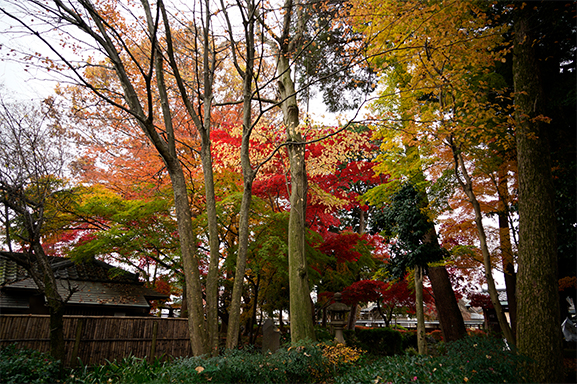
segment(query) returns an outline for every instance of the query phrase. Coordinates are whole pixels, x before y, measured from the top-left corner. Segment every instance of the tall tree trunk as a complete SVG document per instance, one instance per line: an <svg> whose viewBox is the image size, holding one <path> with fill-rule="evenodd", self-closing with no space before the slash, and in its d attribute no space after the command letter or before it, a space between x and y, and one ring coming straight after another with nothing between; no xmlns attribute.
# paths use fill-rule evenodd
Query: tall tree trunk
<svg viewBox="0 0 577 384"><path fill-rule="evenodd" d="M203 45L203 105L204 109L202 127L198 127L201 137L201 156L205 185L206 206L209 235L210 256L206 282L206 314L210 353L214 356L218 355L219 341L218 310L218 297L220 250L220 244L218 234L218 228L212 159L210 134L211 130L211 112L213 100L213 84L215 68L215 54L211 47L213 43L211 35L211 20L213 13L210 8L210 1L204 0L204 24L202 41Z"/></svg>
<svg viewBox="0 0 577 384"><path fill-rule="evenodd" d="M179 234L183 265L185 277L189 335L191 340L191 347L194 355L197 356L205 354L209 352L204 312L202 292L200 281L199 262L196 246L194 233L192 227L192 219L188 199L188 195L183 173L180 167L180 163L176 160L173 164L167 166L171 180L175 201L175 209ZM180 172L176 171L180 168Z"/></svg>
<svg viewBox="0 0 577 384"><path fill-rule="evenodd" d="M507 176L505 168L502 166L499 170L499 178L497 184L499 197L498 210L498 216L501 254L507 297L509 314L513 338L516 341L517 313L516 280L516 276L510 232L509 221L509 216L507 204L509 197L507 185Z"/></svg>
<svg viewBox="0 0 577 384"><path fill-rule="evenodd" d="M531 23L536 17L532 10L532 6L520 7L515 11L514 30L513 73L514 79L517 157L519 186L519 244L517 288L518 305L517 312L518 351L536 361L530 365L531 380L538 382L562 382L563 372L559 301L558 297L556 225L554 205L554 191L551 173L550 153L546 124L540 119L543 109L543 99L539 68L535 50L536 42L534 34L536 26Z"/></svg>
<svg viewBox="0 0 577 384"><path fill-rule="evenodd" d="M209 243L210 253L208 270L206 280L206 312L208 340L211 355L216 356L218 353L219 340L218 325L218 279L220 255L216 206L212 163L210 137L210 130L208 130L202 135L201 158L203 166L203 171L205 183L205 189L207 217L209 232Z"/></svg>
<svg viewBox="0 0 577 384"><path fill-rule="evenodd" d="M414 273L415 287L416 316L417 318L417 337L418 353L422 355L427 354L426 332L425 327L424 311L423 288L423 268L416 264Z"/></svg>
<svg viewBox="0 0 577 384"><path fill-rule="evenodd" d="M189 333L193 355L203 355L211 350L209 343L210 337L205 320L202 292L199 269L200 265L196 245L196 240L192 227L192 217L188 197L188 191L183 171L176 150L174 131L172 123L172 113L164 77L163 60L159 49L155 56L157 86L161 102L162 114L165 127L169 138L164 142L152 140L156 131L152 122L140 122L142 129L151 139L166 165L170 177L173 190L183 265L186 288L186 304ZM205 181L207 187L207 210L210 213L211 200L214 204L214 191L210 150L210 142L202 141L201 156ZM146 8L150 32L154 30L154 25L150 9ZM208 196L212 185L212 201ZM207 306L210 301L207 287ZM206 166L211 166L208 173ZM210 228L210 214L208 219Z"/></svg>
<svg viewBox="0 0 577 384"><path fill-rule="evenodd" d="M228 349L237 347L240 326L240 310L247 256L249 237L249 222L252 197L252 187L256 172L251 165L250 156L250 139L253 127L252 113L254 57L255 57L254 32L256 9L254 2L247 1L245 29L246 50L245 61L245 71L241 70L239 65L235 62L243 79L243 129L240 156L244 187L239 216L239 242L233 288L229 312L229 320L226 345ZM257 299L258 283L255 289L255 300ZM256 316L256 304L255 302L254 316Z"/></svg>
<svg viewBox="0 0 577 384"><path fill-rule="evenodd" d="M65 310L65 307L63 303L53 303L54 299L48 299L49 312L50 318L49 322L50 326L50 352L51 356L58 360L63 364L65 363L66 353L64 335L64 325L63 318Z"/></svg>
<svg viewBox="0 0 577 384"><path fill-rule="evenodd" d="M49 309L49 319L50 329L49 333L50 345L50 352L51 356L60 361L64 365L66 354L64 335L63 317L65 310L65 303L58 291L56 286L57 282L55 278L52 268L48 265L48 261L45 255L37 255L37 259L44 259L38 261L43 271L44 288L43 292L46 297L47 305ZM45 270L41 264L47 264L50 270ZM39 244L38 247L42 248Z"/></svg>
<svg viewBox="0 0 577 384"><path fill-rule="evenodd" d="M455 167L454 172L458 181L473 207L475 214L475 222L480 243L480 247L482 252L485 272L485 276L492 305L495 309L500 328L509 345L515 346L515 341L509 324L504 314L498 295L492 273L492 265L485 232L482 220L482 215L481 208L473 189L472 181L466 168L462 154L453 139L449 138L451 149L453 154Z"/></svg>
<svg viewBox="0 0 577 384"><path fill-rule="evenodd" d="M49 321L50 325L49 337L50 341L50 353L55 359L60 360L61 364L64 364L66 355L63 325L63 317L65 309L65 303L70 296L63 298L58 290L57 283L52 266L39 240L39 232L34 231L36 222L31 215L25 215L25 225L29 234L32 239L31 244L34 256L38 264L38 271L34 268L30 268L29 273L46 298L48 308L50 317Z"/></svg>
<svg viewBox="0 0 577 384"><path fill-rule="evenodd" d="M433 292L435 302L444 341L455 341L467 335L466 329L462 314L459 308L455 294L445 266L427 267L427 272ZM429 229L423 240L426 243L432 244L436 247L440 247L434 223L431 220ZM421 191L420 197L426 204L423 205L429 206L429 200L426 191ZM421 170L415 178L418 182L425 182L425 175ZM414 146L409 146L407 153L412 155L419 148Z"/></svg>
<svg viewBox="0 0 577 384"><path fill-rule="evenodd" d="M307 263L305 251L305 216L307 193L307 180L305 166L305 147L303 138L299 130L299 109L297 104L295 86L291 77L290 60L286 55L281 53L278 58L279 90L288 143L287 148L290 162L291 182L291 188L290 203L291 207L288 230L288 252L289 274L290 304L290 316L291 342L296 342L308 339L315 340L310 301L310 292L308 278Z"/></svg>
<svg viewBox="0 0 577 384"><path fill-rule="evenodd" d="M444 266L439 266L435 267L427 267L428 275L433 292L444 341L455 341L462 338L467 335L466 329L461 311L460 310L451 284L447 270Z"/></svg>

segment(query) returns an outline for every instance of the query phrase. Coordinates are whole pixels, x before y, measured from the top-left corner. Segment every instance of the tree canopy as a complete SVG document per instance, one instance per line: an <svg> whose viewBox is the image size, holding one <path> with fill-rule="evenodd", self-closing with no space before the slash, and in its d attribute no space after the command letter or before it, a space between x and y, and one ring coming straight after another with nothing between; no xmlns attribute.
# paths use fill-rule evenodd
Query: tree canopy
<svg viewBox="0 0 577 384"><path fill-rule="evenodd" d="M407 297L406 275L420 285L421 267L432 285L466 280L486 285L506 339L528 353L533 351L528 335L534 331L527 304L539 298L540 323L559 322L553 313L575 291L565 284L560 296L555 281L574 279L576 250L575 177L575 8L573 2L517 3L474 1L290 0L275 2L197 0L185 9L168 0L154 2L59 0L8 1L0 10L12 33L27 34L48 47L47 55L24 47L0 51L9 58L55 74L62 81L40 107L3 101L0 184L3 206L3 252L28 251L83 260L95 257L116 261L139 271L146 282L176 294L188 319L194 355L218 352L222 329L227 326L226 347L236 348L242 328L253 342L258 318L290 315L292 342L314 338L314 299L341 291L354 302L412 306ZM513 331L499 306L493 274L505 272ZM317 107L335 113L322 121L311 116ZM433 288L436 293L457 300L453 291ZM533 356L543 368L548 357L542 352ZM65 137L71 152L58 152ZM551 340L542 341L556 352L560 347ZM408 299L386 298L391 291ZM548 241L537 242L538 234L548 235ZM39 128L38 135L21 127ZM436 305L449 305L437 297Z"/></svg>

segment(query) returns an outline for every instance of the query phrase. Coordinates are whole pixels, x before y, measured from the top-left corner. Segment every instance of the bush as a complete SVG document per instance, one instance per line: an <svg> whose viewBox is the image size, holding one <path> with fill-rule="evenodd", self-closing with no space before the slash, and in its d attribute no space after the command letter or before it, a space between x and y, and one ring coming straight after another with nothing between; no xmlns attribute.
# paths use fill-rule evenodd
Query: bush
<svg viewBox="0 0 577 384"><path fill-rule="evenodd" d="M418 347L418 341L417 334L416 330L407 330L405 331L401 331L402 341L402 349L405 350L412 348L416 350Z"/></svg>
<svg viewBox="0 0 577 384"><path fill-rule="evenodd" d="M458 382L481 383L512 382L521 383L527 381L521 368L527 359L520 356L507 349L502 340L488 337L468 337L461 340L447 344L447 353L442 356L435 356L411 355L387 357L386 359L379 359L359 367L352 373L335 378L335 384L354 383L364 384L385 383L454 383Z"/></svg>
<svg viewBox="0 0 577 384"><path fill-rule="evenodd" d="M371 328L367 329L357 329L354 331L345 331L344 333L347 344L364 350L373 355L385 355L389 356L401 353L403 349L403 342L401 334L399 331L389 328Z"/></svg>
<svg viewBox="0 0 577 384"><path fill-rule="evenodd" d="M323 356L323 347L319 344L303 344L263 355L260 351L248 349L228 351L220 356L209 358L202 358L198 357L178 359L164 369L157 377L155 383L208 383L291 383L318 382L327 379L331 373L329 366L328 359Z"/></svg>
<svg viewBox="0 0 577 384"><path fill-rule="evenodd" d="M443 337L442 332L441 330L434 330L430 332L430 336L434 338L437 341L443 341Z"/></svg>
<svg viewBox="0 0 577 384"><path fill-rule="evenodd" d="M68 376L66 382L70 384L87 384L108 383L112 382L117 383L124 383L128 384L145 383L149 382L155 379L165 364L159 360L155 360L155 363L149 364L146 359L130 356L119 361L108 362L107 364L93 367L88 367L72 370Z"/></svg>
<svg viewBox="0 0 577 384"><path fill-rule="evenodd" d="M51 383L59 381L60 371L60 365L59 361L55 360L48 354L29 349L21 348L17 348L16 345L10 345L0 350L0 383Z"/></svg>
<svg viewBox="0 0 577 384"><path fill-rule="evenodd" d="M316 339L317 341L322 343L324 342L329 343L333 341L334 340L334 336L330 331L328 328L323 327L319 326L315 326L315 333Z"/></svg>
<svg viewBox="0 0 577 384"><path fill-rule="evenodd" d="M528 358L518 355L510 350L503 339L487 336L472 336L450 343L446 343L447 353L444 358L449 361L461 361L463 373L470 372L469 378L475 382L526 382L525 373L522 368L529 360Z"/></svg>
<svg viewBox="0 0 577 384"><path fill-rule="evenodd" d="M335 373L341 373L350 368L354 368L356 363L362 358L364 351L353 347L347 346L344 344L337 343L337 344L323 346L323 356L327 361L329 365Z"/></svg>

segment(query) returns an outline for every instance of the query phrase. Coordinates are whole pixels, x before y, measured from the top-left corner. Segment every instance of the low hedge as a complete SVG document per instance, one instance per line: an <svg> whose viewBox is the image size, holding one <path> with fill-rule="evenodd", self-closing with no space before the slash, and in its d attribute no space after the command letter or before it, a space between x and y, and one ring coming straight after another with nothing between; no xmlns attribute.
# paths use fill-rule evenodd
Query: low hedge
<svg viewBox="0 0 577 384"><path fill-rule="evenodd" d="M348 345L362 349L373 355L381 355L390 356L402 353L403 351L403 340L400 332L390 328L371 328L367 329L345 330L344 334L347 345Z"/></svg>
<svg viewBox="0 0 577 384"><path fill-rule="evenodd" d="M405 350L411 348L416 350L418 348L418 344L417 331L415 330L402 330L404 331L400 331L402 338L402 349Z"/></svg>
<svg viewBox="0 0 577 384"><path fill-rule="evenodd" d="M25 348L19 348L15 345L11 345L0 349L0 383L5 384L28 383L51 383L59 381L61 369L59 361L55 360L48 354Z"/></svg>
<svg viewBox="0 0 577 384"><path fill-rule="evenodd" d="M400 355L371 360L365 364L359 365L356 370L348 372L335 378L334 384L348 384L352 383L361 384L387 383L391 384L424 383L523 383L528 381L524 367L529 360L508 349L503 340L485 336L467 337L456 342L446 343L446 353L438 356L422 355Z"/></svg>

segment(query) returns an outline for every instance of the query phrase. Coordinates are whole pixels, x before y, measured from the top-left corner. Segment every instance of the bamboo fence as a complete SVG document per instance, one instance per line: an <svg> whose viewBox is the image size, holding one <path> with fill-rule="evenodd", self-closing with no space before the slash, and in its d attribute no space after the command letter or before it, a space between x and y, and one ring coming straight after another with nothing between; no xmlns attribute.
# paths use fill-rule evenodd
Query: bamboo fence
<svg viewBox="0 0 577 384"><path fill-rule="evenodd" d="M87 316L64 316L64 335L67 353L65 366L75 366L80 360L83 365L96 365L130 356L147 359L190 356L191 350L188 334L187 319L175 318L138 317ZM49 315L0 315L0 348L16 343L20 347L25 347L45 352L49 352Z"/></svg>

